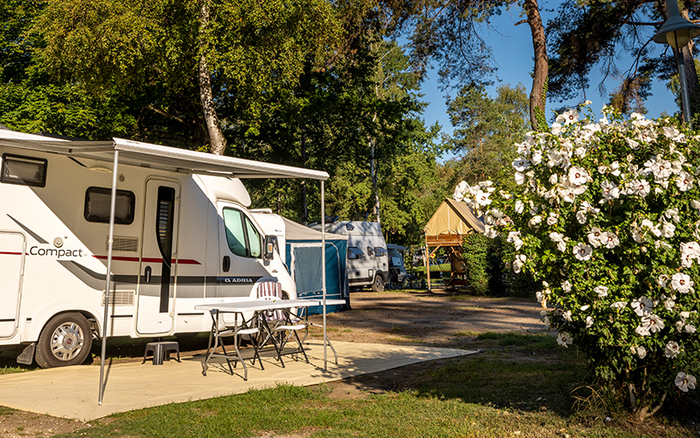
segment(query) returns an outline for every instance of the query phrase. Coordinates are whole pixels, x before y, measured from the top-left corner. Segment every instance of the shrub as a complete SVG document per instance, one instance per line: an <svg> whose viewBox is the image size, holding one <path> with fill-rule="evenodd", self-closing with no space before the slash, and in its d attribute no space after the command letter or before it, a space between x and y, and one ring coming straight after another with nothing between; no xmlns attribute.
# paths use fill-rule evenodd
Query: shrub
<svg viewBox="0 0 700 438"><path fill-rule="evenodd" d="M509 261L514 272L529 272L542 286L536 297L547 310L543 312L544 321L559 332L558 343L565 347L574 342L586 355L597 377L624 389L632 409L642 418L655 412L670 392L681 397L695 391L696 379L700 372L700 340L697 332L699 297L693 286L700 278L700 179L700 137L669 118L652 121L636 113L627 119L605 108L603 118L597 123L589 117L581 121L577 110L568 111L557 118L550 133L530 133L524 142L516 145L520 156L513 163L517 191L513 193L500 192L488 181L471 187L462 182L455 191L455 199L464 199L485 220L488 236L502 235L515 251Z"/></svg>

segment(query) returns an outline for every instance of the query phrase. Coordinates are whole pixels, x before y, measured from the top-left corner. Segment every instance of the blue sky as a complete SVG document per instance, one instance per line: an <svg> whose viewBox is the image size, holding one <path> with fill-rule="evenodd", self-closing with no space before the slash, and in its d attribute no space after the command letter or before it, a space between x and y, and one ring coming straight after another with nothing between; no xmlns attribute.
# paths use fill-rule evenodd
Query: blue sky
<svg viewBox="0 0 700 438"><path fill-rule="evenodd" d="M521 19L518 15L518 8L507 12L491 21L495 31L481 33L492 49L498 68L496 76L504 83L514 86L521 82L529 95L532 83L529 74L533 67L533 51L530 30L526 23L517 26L513 25ZM429 126L437 121L442 127L443 132L450 134L453 130L446 111L445 99L437 84L437 70L429 72L427 80L422 86L423 100L430 103L424 114L425 124ZM652 95L645 104L648 110L647 117L656 118L663 112L674 114L678 109L673 96L664 83L656 82L652 88ZM595 68L585 98L592 101L591 109L597 114L608 101L608 95L601 96L597 89L601 77ZM549 120L553 109L568 105L573 106L585 100L582 94L581 98L563 103L547 101L547 115ZM620 78L611 78L605 82L609 93L619 86ZM619 69L624 71L632 62L621 54L617 63ZM545 2L544 7L551 8L560 2ZM495 86L490 89L490 95L495 96ZM545 21L548 17L546 13L542 16ZM665 48L659 45L659 51Z"/></svg>

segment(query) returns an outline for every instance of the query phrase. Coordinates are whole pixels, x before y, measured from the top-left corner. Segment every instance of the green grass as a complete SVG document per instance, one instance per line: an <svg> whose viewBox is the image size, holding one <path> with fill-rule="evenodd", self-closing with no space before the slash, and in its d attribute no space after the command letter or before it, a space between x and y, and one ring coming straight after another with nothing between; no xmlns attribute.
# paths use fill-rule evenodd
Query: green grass
<svg viewBox="0 0 700 438"><path fill-rule="evenodd" d="M697 431L674 424L657 421L648 426L634 424L623 417L607 421L600 415L581 415L576 410L571 392L585 380L583 360L574 349L565 350L557 347L551 336L488 333L477 336L473 343L482 347L484 352L471 356L439 362L427 371L417 372L406 371L400 376L399 387L405 390L369 395L363 398L340 399L330 396L329 386L297 387L285 385L263 390L252 390L244 394L145 409L114 415L108 419L91 422L91 426L62 437L253 437L270 436L415 438L422 437L623 437L697 437ZM525 360L535 352L536 360Z"/></svg>

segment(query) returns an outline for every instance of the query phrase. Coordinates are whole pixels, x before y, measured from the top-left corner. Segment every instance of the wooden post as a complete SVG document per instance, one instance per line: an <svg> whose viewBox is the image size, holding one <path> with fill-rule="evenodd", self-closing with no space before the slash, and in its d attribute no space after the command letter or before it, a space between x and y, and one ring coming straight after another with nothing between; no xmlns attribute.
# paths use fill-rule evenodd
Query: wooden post
<svg viewBox="0 0 700 438"><path fill-rule="evenodd" d="M425 241L425 262L426 266L427 284L427 290L429 291L431 290L430 277L430 265L429 261L430 259L430 255L428 243L428 238L426 234Z"/></svg>

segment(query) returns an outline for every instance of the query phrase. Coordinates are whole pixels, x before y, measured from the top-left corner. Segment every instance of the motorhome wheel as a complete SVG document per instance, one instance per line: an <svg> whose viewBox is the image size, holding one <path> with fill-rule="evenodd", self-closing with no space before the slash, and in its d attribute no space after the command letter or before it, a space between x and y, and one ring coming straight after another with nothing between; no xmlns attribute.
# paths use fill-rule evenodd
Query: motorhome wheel
<svg viewBox="0 0 700 438"><path fill-rule="evenodd" d="M382 276L378 274L374 277L374 281L372 285L372 290L376 292L380 292L384 291L384 280Z"/></svg>
<svg viewBox="0 0 700 438"><path fill-rule="evenodd" d="M84 362L91 349L92 337L89 323L84 316L78 313L63 313L52 318L43 329L36 348L35 359L38 365L43 368L77 365Z"/></svg>

